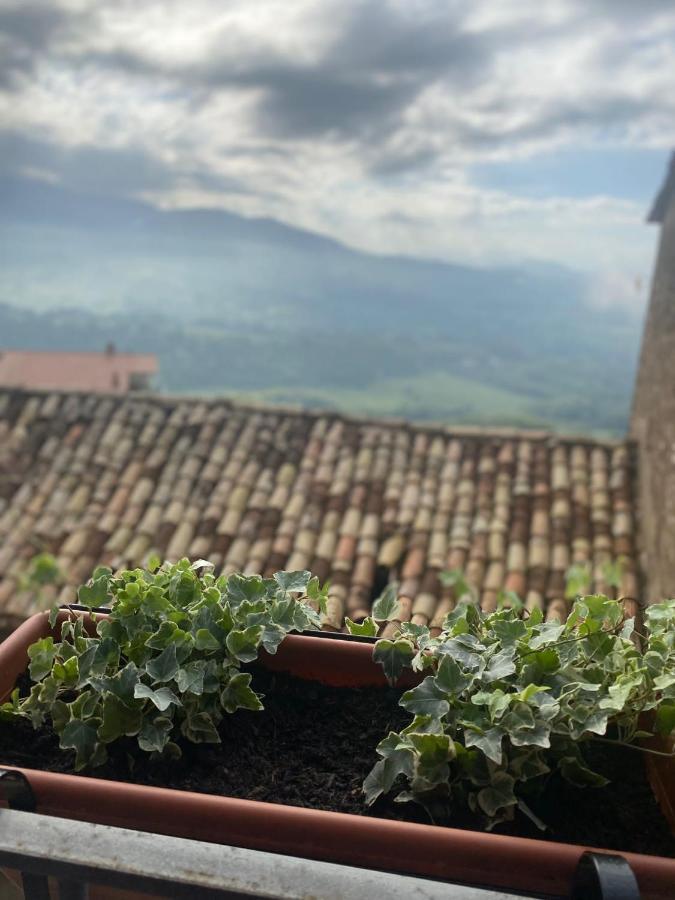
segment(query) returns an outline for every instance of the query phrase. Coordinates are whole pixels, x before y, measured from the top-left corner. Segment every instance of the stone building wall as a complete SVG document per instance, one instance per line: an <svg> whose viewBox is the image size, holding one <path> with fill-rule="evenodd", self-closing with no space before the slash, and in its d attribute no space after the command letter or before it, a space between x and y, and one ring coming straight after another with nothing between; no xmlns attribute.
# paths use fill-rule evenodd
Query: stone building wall
<svg viewBox="0 0 675 900"><path fill-rule="evenodd" d="M661 232L649 307L646 320L631 419L631 435L638 444L638 481L642 566L646 581L647 599L652 603L662 598L675 596L675 165L671 165L670 173L649 220L660 224Z"/></svg>

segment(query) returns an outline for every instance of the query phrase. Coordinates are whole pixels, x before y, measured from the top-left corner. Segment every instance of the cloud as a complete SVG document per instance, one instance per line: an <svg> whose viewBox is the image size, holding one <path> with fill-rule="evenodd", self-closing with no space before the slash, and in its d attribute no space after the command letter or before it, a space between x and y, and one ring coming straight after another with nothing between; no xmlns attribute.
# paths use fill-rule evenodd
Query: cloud
<svg viewBox="0 0 675 900"><path fill-rule="evenodd" d="M21 79L33 72L44 54L50 50L59 39L76 32L85 27L89 17L85 11L70 9L49 3L36 3L26 0L26 2L10 2L0 8L0 88L6 89L19 86Z"/></svg>
<svg viewBox="0 0 675 900"><path fill-rule="evenodd" d="M675 8L658 0L550 0L545 4L512 0L306 0L228 0L144 0L8 0L0 10L0 116L5 132L0 148L6 167L37 171L87 192L141 195L163 205L221 205L248 215L268 215L333 236L364 249L494 262L532 257L591 267L599 251L597 235L626 266L648 265L646 238L638 237L643 209L608 198L559 196L524 197L472 183L473 166L533 160L562 148L669 147L675 139ZM627 238L636 251L618 252Z"/></svg>
<svg viewBox="0 0 675 900"><path fill-rule="evenodd" d="M407 111L429 85L442 79L448 88L465 89L487 63L486 47L476 36L462 32L461 24L456 17L441 14L434 8L430 15L411 15L392 9L388 15L382 16L382 3L372 1L356 5L341 30L320 60L301 68L278 67L256 83L265 90L258 111L258 126L283 136L308 136L331 135L337 138L360 138L368 141L386 136L399 127Z"/></svg>
<svg viewBox="0 0 675 900"><path fill-rule="evenodd" d="M63 147L51 141L29 138L21 134L0 130L0 175L25 175L63 184L78 191L108 196L161 193L179 185L193 190L212 191L222 194L249 194L249 188L242 182L206 171L175 166L141 149L131 147L111 148L92 146Z"/></svg>

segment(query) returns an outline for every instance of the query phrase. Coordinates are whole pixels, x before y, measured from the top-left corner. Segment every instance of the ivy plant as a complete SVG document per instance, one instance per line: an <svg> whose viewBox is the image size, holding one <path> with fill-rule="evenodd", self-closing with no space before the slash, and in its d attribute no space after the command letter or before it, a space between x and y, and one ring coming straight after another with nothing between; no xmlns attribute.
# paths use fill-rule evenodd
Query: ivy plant
<svg viewBox="0 0 675 900"><path fill-rule="evenodd" d="M180 756L179 738L198 743L219 743L218 727L225 714L241 709L262 710L262 696L251 687L251 672L241 671L242 665L255 661L261 648L273 655L288 632L319 628L327 592L308 571L276 573L273 578L238 575L215 577L208 562L183 560L176 564L129 570L115 575L107 568L98 568L90 581L79 589L78 600L89 608L110 606L109 616L95 616L95 633L87 633L82 616L69 617L57 625L58 608L50 614L51 629L59 634L38 639L29 649L29 674L34 683L28 697L21 698L18 687L0 710L3 719L28 718L36 729L48 721L59 736L60 748L75 750L75 769L100 765L107 759L107 746L121 737L135 738L140 750L170 757Z"/></svg>
<svg viewBox="0 0 675 900"><path fill-rule="evenodd" d="M397 788L396 801L418 801L432 813L447 816L465 807L482 817L487 828L512 817L517 807L542 827L527 803L554 771L576 786L600 786L607 783L603 775L593 770L586 757L590 742L605 742L640 749L636 742L652 734L669 735L675 730L675 599L647 608L645 615L647 634L642 636L644 650L638 649L633 618L625 619L622 604L599 594L577 598L567 622L545 621L538 608L522 619L517 608L503 608L486 616L472 602L460 603L446 618L441 633L433 638L428 627L404 622L392 641L378 641L373 656L380 661L391 684L406 667L423 674L421 684L403 693L399 704L413 717L409 725L400 732L390 732L377 747L378 760L363 785L367 804ZM644 730L645 713L652 731Z"/></svg>
<svg viewBox="0 0 675 900"><path fill-rule="evenodd" d="M51 586L57 588L62 586L65 582L64 576L55 557L51 553L41 552L31 558L25 572L19 577L18 584L20 590L29 592L33 597L35 604L40 608L48 608L49 603L46 599L46 587Z"/></svg>

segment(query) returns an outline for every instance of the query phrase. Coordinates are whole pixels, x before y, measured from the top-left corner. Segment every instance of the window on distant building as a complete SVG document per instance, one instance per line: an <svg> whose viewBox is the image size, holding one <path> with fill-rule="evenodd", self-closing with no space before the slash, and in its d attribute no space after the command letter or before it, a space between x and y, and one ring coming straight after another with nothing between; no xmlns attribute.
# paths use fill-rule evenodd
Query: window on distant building
<svg viewBox="0 0 675 900"><path fill-rule="evenodd" d="M150 376L146 373L135 372L130 374L128 384L129 390L136 391L150 390Z"/></svg>

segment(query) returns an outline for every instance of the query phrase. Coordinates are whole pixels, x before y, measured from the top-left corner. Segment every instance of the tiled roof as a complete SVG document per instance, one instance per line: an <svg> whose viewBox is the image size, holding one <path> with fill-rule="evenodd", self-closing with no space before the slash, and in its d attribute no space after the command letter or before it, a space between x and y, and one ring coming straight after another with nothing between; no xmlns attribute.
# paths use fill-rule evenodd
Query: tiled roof
<svg viewBox="0 0 675 900"><path fill-rule="evenodd" d="M131 380L134 375L151 376L159 370L156 356L149 354L135 354L119 353L112 348L106 352L56 352L13 350L0 350L0 387L45 390L81 390L108 393L125 393L132 387Z"/></svg>
<svg viewBox="0 0 675 900"><path fill-rule="evenodd" d="M225 571L269 572L307 568L332 584L326 628L341 628L344 614L361 617L389 578L400 579L404 615L436 627L455 601L451 588L441 587L438 575L444 569L461 569L476 588L483 608L494 609L500 587L518 592L530 607L540 606L551 615L565 614L564 574L571 562L591 562L595 589L613 593L603 582L603 563L621 558L625 566L620 596L637 596L631 445L558 438L542 432L482 431L352 419L337 415L239 406L228 401L0 391L0 610L11 616L26 616L33 600L18 590L17 581L29 558L42 548L56 554L72 585L82 582L99 562L116 566L141 564L152 550L167 558L205 557ZM63 590L62 599L73 599L72 589Z"/></svg>

